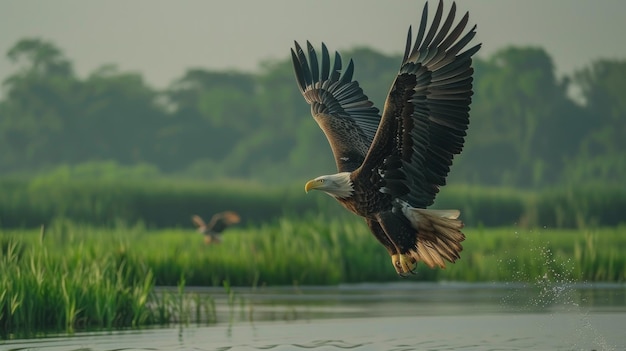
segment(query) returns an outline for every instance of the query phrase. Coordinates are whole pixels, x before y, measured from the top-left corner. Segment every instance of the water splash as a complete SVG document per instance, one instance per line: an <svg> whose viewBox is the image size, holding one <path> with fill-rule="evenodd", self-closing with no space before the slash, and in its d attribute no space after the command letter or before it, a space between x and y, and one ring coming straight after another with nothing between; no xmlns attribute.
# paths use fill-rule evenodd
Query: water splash
<svg viewBox="0 0 626 351"><path fill-rule="evenodd" d="M524 312L549 313L552 318L558 314L571 313L574 324L571 332L572 336L570 340L573 349L585 349L580 345L594 345L593 350L614 350L615 348L608 344L599 329L594 325L586 308L582 307L586 301L579 288L587 283L579 283L575 276L575 265L571 257L562 257L555 253L549 241L541 242L540 232L532 235L521 235L517 230L514 234L520 245L526 245L531 255L522 262L517 258L506 255L507 259L499 260L500 265L499 269L508 270L515 281L510 283L510 293L503 297L501 301L503 307L507 309L514 309ZM544 327L550 328L549 321ZM539 272L534 274L525 272Z"/></svg>

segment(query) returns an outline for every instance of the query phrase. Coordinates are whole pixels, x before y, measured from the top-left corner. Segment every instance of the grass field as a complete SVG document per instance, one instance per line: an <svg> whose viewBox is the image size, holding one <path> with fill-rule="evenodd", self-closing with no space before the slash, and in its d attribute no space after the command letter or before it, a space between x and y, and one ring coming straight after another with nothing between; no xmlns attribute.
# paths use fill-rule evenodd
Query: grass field
<svg viewBox="0 0 626 351"><path fill-rule="evenodd" d="M205 182L170 179L138 181L126 180L47 179L13 179L0 177L0 226L4 228L20 228L47 225L55 218L63 217L98 226L110 226L117 220L132 223L142 222L153 228L169 228L188 224L190 215L199 211L208 214L228 209L238 212L245 223L263 223L293 216L301 217L306 213L316 214L321 213L334 217L340 206L333 198L319 194L305 195L303 188L304 178L293 183L276 186L243 181L221 181ZM548 226L554 228L576 228L626 225L622 210L626 205L626 188L619 184L590 184L530 190L501 187L490 187L458 184L446 186L438 195L434 208L456 208L461 211L463 220L468 226L483 225L489 227L517 225L526 228Z"/></svg>
<svg viewBox="0 0 626 351"><path fill-rule="evenodd" d="M43 233L38 229L0 231L0 330L72 330L76 328L114 328L168 322L180 317L181 300L174 296L154 295L154 287L158 285L179 285L181 293L185 286L220 286L311 285L398 280L386 250L376 242L360 219L352 216L330 219L320 216L297 220L284 218L268 224L235 228L227 233L221 245L204 246L201 235L190 228L151 230L140 225L132 226L118 224L110 228L98 228L56 219ZM466 228L466 239L460 261L444 270L431 270L420 264L416 277L408 278L419 281L534 281L545 279L564 283L587 281L626 282L626 242L625 227L577 230L496 228ZM211 300L198 304L198 308L210 310Z"/></svg>

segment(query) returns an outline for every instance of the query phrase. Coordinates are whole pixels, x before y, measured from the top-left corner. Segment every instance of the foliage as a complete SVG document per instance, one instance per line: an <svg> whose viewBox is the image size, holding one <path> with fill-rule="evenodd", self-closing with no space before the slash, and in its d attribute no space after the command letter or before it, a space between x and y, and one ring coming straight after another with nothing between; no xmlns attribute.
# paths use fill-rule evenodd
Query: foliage
<svg viewBox="0 0 626 351"><path fill-rule="evenodd" d="M497 52L488 61L476 60L475 94L471 115L471 126L467 141L468 146L455 170L453 177L461 177L477 182L521 186L536 186L558 183L565 159L576 154L580 143L592 121L585 109L574 104L567 96L567 81L557 81L551 59L545 51L539 48L509 48Z"/></svg>
<svg viewBox="0 0 626 351"><path fill-rule="evenodd" d="M229 286L300 285L330 285L342 283L381 282L399 280L386 251L371 235L363 222L354 216L343 218L316 216L303 219L282 218L270 224L248 226L231 230L220 245L204 246L199 234L187 229L149 230L141 225L127 226L121 223L106 228L87 226L64 220L57 220L44 230L0 230L0 338L48 332L135 327L152 324L187 323L195 313L197 321L202 314L207 323L215 322L215 303L210 296L192 295L183 299L186 286ZM444 269L429 269L420 263L414 281L533 282L546 279L569 283L593 281L625 282L626 260L622 254L626 246L623 228L571 230L508 228L468 228L464 230L467 237L460 260ZM154 285L178 287L175 291L168 289L156 291Z"/></svg>
<svg viewBox="0 0 626 351"><path fill-rule="evenodd" d="M275 184L332 172L334 165L328 144L309 114L309 108L297 89L286 49L285 59L266 63L255 74L232 71L220 72L191 67L165 90L159 91L146 85L140 74L119 71L114 64L104 65L84 78L76 77L71 60L51 42L29 38L18 41L6 54L17 70L4 81L4 96L0 103L0 169L3 174L26 174L41 173L62 165L74 166L83 163L113 161L120 165L151 165L162 174L204 179L241 178ZM623 161L626 106L621 99L626 71L626 61L600 59L570 76L557 78L551 57L544 49L533 47L509 47L496 52L489 58L475 60L475 93L465 151L456 159L449 182L540 188L566 183L605 182L619 183L626 175ZM344 61L354 58L355 77L372 100L381 108L401 57L384 55L367 48L357 48L342 54ZM566 92L580 90L583 102L575 101Z"/></svg>
<svg viewBox="0 0 626 351"><path fill-rule="evenodd" d="M293 188L265 187L249 182L226 181L210 183L165 181L159 179L152 181L133 179L123 182L100 179L79 179L66 181L43 177L30 182L18 180L8 180L0 181L0 189L4 193L0 200L0 224L5 227L36 226L50 223L57 218L64 218L85 223L100 225L112 225L119 221L130 223L142 222L150 226L166 227L191 226L191 215L196 214L209 217L214 213L226 210L232 210L240 213L246 222L255 222L268 221L288 212L299 213L315 207L317 202L295 197ZM298 186L298 192L303 191Z"/></svg>
<svg viewBox="0 0 626 351"><path fill-rule="evenodd" d="M116 276L128 282L143 282L148 271L153 275L156 285L177 286L182 276L187 286L221 286L225 280L234 286L278 285L320 285L374 281L394 281L398 279L387 252L371 235L363 221L353 216L339 219L325 216L311 216L304 219L292 219L283 217L273 223L233 228L225 235L221 244L208 246L203 244L201 236L190 229L150 230L140 225L131 227L121 224L105 228L100 228L59 220L48 227L43 242L37 230L0 231L2 241L25 246L19 255L4 253L5 257L17 256L16 263L35 254L49 260L47 267L59 271L81 269L98 262L98 269L107 270L110 264L115 273L124 265L124 274ZM599 229L567 230L550 229L492 228L469 227L464 229L467 238L459 261L443 270L418 266L417 280L436 281L446 280L463 281L528 281L549 272L553 264L547 264L545 255L549 250L551 262L562 266L561 271L570 281L623 281L626 262L621 252L626 244L622 227ZM55 266L57 260L66 260L66 266Z"/></svg>
<svg viewBox="0 0 626 351"><path fill-rule="evenodd" d="M0 280L0 323L2 334L19 331L23 333L45 330L61 330L71 332L76 328L107 328L144 325L151 312L146 305L154 285L153 273L138 262L128 262L125 256L125 246L109 232L107 238L112 250L99 250L89 244L89 239L78 240L73 233L64 232L62 240L72 243L59 251L49 247L42 242L25 242L18 236L7 236L3 234L1 238L2 252L0 259L0 268L3 273ZM92 229L87 234L99 235L98 230Z"/></svg>
<svg viewBox="0 0 626 351"><path fill-rule="evenodd" d="M0 232L0 268L4 274L0 278L0 339L16 337L27 337L44 333L69 332L91 330L135 328L153 324L186 323L194 312L196 321L216 322L215 304L211 297L186 292L184 279L179 280L177 293L155 290L155 278L150 268L128 255L129 241L123 236L136 237L132 234L138 227L114 231L80 226L58 220L47 235L59 236L45 239L43 230L37 239L22 232L10 233ZM94 235L106 240L94 240ZM188 305L191 299L193 306Z"/></svg>
<svg viewBox="0 0 626 351"><path fill-rule="evenodd" d="M302 218L312 214L350 215L332 198L323 194L304 194L301 183L276 186L225 179L213 182L179 181L153 175L151 168L142 166L119 169L112 163L64 167L30 181L12 178L0 179L0 225L5 228L36 227L63 218L94 225L111 225L117 222L142 223L150 227L191 227L190 215L197 214L207 218L218 211L233 210L240 214L245 223L268 223L285 215ZM455 208L460 210L463 221L470 226L482 225L491 227L516 225L526 228L533 228L542 226L576 228L591 226L614 226L625 222L621 209L626 208L626 192L621 185L589 184L585 186L562 186L547 190L527 191L510 188L452 185L442 189L435 203L436 208ZM109 178L113 174L124 174L125 181Z"/></svg>
<svg viewBox="0 0 626 351"><path fill-rule="evenodd" d="M589 126L586 135L580 146L578 156L569 158L565 173L565 178L569 183L582 182L601 182L608 179L621 181L626 173L626 122L626 103L623 95L624 85L626 81L626 60L619 61L611 60L597 60L591 65L577 72L573 78L578 84L589 110L593 112L593 124Z"/></svg>

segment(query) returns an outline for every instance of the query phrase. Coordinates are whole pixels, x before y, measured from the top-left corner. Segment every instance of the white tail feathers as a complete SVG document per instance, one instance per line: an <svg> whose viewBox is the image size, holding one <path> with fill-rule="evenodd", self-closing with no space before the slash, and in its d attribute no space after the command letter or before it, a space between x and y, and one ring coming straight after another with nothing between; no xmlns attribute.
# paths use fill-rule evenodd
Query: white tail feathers
<svg viewBox="0 0 626 351"><path fill-rule="evenodd" d="M460 231L463 227L463 222L458 219L460 212L457 210L441 210L423 209L406 206L403 210L404 215L409 219L413 226L417 231L417 249L410 252L413 258L426 264L431 268L437 266L441 268L445 268L445 260L453 263L460 257L459 253L463 250L461 243L465 239L465 235Z"/></svg>
<svg viewBox="0 0 626 351"><path fill-rule="evenodd" d="M428 215L433 216L440 217L448 219L457 219L460 215L460 211L458 210L445 210L427 209L423 209L413 208L418 212L427 213Z"/></svg>

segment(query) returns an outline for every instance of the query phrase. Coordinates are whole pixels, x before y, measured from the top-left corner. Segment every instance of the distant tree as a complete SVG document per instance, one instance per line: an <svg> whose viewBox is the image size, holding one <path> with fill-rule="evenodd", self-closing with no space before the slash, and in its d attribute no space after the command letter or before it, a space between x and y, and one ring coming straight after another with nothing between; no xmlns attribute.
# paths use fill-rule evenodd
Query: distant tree
<svg viewBox="0 0 626 351"><path fill-rule="evenodd" d="M486 61L478 59L475 63L475 91L466 150L460 158L464 171L457 174L473 181L484 183L529 186L553 182L559 179L564 160L574 151L588 121L582 109L576 106L566 95L567 81L560 82L556 79L551 58L542 48L516 48L512 47L499 51Z"/></svg>
<svg viewBox="0 0 626 351"><path fill-rule="evenodd" d="M120 73L112 64L101 68L82 81L74 76L72 66L59 49L51 43L37 39L25 39L20 41L9 50L7 55L11 61L22 67L4 82L6 97L0 104L0 146L4 152L0 156L0 170L41 170L61 164L75 164L92 160L105 160L114 159L123 164L139 162L151 162L158 160L157 151L158 147L153 138L164 122L165 110L156 103L157 93L145 85L141 76L137 74Z"/></svg>
<svg viewBox="0 0 626 351"><path fill-rule="evenodd" d="M72 66L57 47L50 43L39 39L26 39L18 41L6 54L11 62L21 66L20 70L7 78L4 82L5 97L0 104L0 147L3 151L0 156L0 170L22 169L55 164L72 155L67 154L68 149L64 146L71 142L63 137L76 107L76 101L80 99L80 89L79 84L73 74Z"/></svg>
<svg viewBox="0 0 626 351"><path fill-rule="evenodd" d="M104 65L83 79L76 77L71 63L53 43L39 39L22 39L5 53L16 69L3 83L4 92L0 107L0 172L38 172L64 166L86 176L100 172L124 174L126 168L142 165L135 175L182 174L202 178L239 177L279 183L332 171L335 166L328 142L310 114L310 110L297 87L290 58L263 63L258 74L230 71L222 72L191 68L162 92L148 86L139 73L122 72L114 65ZM563 182L620 181L626 174L626 99L621 98L626 87L626 61L598 60L572 77L557 79L551 57L541 48L511 47L500 50L488 59L475 59L474 92L469 128L464 152L456 158L449 180L455 182L519 186L547 186ZM355 65L354 77L371 100L381 109L398 67L401 57L384 55L366 47L341 52L344 69L352 58ZM565 94L571 85L580 89L585 104L576 104Z"/></svg>
<svg viewBox="0 0 626 351"><path fill-rule="evenodd" d="M293 71L293 66L290 58L282 61L264 62L261 66L262 70L257 79L258 83L258 117L263 126L272 126L273 129L282 133L289 133L297 127L299 121L303 118L308 116L309 112L309 106L304 102L301 94L297 87Z"/></svg>
<svg viewBox="0 0 626 351"><path fill-rule="evenodd" d="M192 165L196 160L210 160L211 164L216 165L225 159L229 153L241 139L243 135L251 133L259 123L255 108L255 77L249 74L234 72L218 72L199 69L189 69L183 77L175 81L167 90L165 94L173 107L170 119L170 124L164 131L168 145L166 157L169 161L166 170L178 170Z"/></svg>
<svg viewBox="0 0 626 351"><path fill-rule="evenodd" d="M583 96L586 110L591 117L592 122L588 128L588 132L579 144L577 157L570 160L566 172L567 180L578 182L589 181L604 181L623 182L626 172L626 100L623 95L626 90L626 60L597 60L587 67L574 73L573 81L579 86Z"/></svg>
<svg viewBox="0 0 626 351"><path fill-rule="evenodd" d="M82 92L83 100L75 127L78 133L84 135L85 140L83 146L89 153L82 162L92 159L103 160L115 159L122 164L128 165L143 162L159 164L164 145L159 138L159 132L166 126L167 118L165 108L157 103L159 97L158 92L147 85L140 74L120 72L115 65L105 65L90 74L87 79L82 82Z"/></svg>
<svg viewBox="0 0 626 351"><path fill-rule="evenodd" d="M7 58L12 62L16 64L22 64L23 68L23 73L32 74L37 74L43 76L48 76L52 75L61 76L72 76L73 72L71 63L65 58L60 49L53 44L38 38L20 39L7 53ZM12 81L9 78L8 82Z"/></svg>
<svg viewBox="0 0 626 351"><path fill-rule="evenodd" d="M626 105L626 100L623 95L626 90L626 60L599 60L594 62L588 67L576 72L573 80L580 86L585 103L585 107L593 116L593 129L586 140L583 151L591 155L598 154L626 152Z"/></svg>

